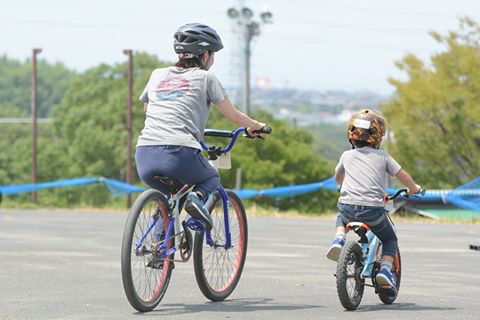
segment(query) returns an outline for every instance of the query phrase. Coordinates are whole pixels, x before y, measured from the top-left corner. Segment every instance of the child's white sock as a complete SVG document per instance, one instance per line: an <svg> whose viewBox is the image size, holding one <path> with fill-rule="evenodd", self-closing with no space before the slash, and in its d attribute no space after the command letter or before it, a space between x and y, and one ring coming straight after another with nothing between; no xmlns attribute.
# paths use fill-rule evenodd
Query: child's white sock
<svg viewBox="0 0 480 320"><path fill-rule="evenodd" d="M381 268L385 268L389 271L391 271L393 266L392 262L387 261L383 260L382 260L381 264Z"/></svg>

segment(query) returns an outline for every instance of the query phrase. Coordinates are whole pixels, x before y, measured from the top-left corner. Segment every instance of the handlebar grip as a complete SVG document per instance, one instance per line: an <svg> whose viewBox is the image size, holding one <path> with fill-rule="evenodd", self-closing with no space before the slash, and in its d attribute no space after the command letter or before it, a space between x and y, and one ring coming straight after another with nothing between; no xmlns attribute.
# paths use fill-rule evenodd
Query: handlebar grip
<svg viewBox="0 0 480 320"><path fill-rule="evenodd" d="M254 133L265 134L271 134L272 132L272 128L270 127L265 127L259 130L255 130Z"/></svg>

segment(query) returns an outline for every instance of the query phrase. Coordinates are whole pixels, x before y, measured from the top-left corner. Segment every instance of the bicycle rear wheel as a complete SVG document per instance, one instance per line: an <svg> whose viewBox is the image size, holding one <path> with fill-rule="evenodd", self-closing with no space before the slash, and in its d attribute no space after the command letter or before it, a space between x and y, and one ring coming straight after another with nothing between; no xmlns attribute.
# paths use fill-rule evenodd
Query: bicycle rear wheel
<svg viewBox="0 0 480 320"><path fill-rule="evenodd" d="M229 224L231 236L231 248L225 248L226 238L224 216L224 208L222 198L218 191L213 195L215 199L210 211L213 222L213 227L211 231L211 237L214 245L208 245L205 240L205 232L201 231L196 232L194 244L194 267L196 279L199 287L204 296L213 301L220 301L226 299L234 290L241 276L246 257L248 237L247 219L244 207L240 199L234 192L227 190L229 202Z"/></svg>
<svg viewBox="0 0 480 320"><path fill-rule="evenodd" d="M161 262L154 267L152 251L156 251L160 239L154 236L154 231L155 227L151 229L143 241L141 247L137 249L137 245L144 235L146 231L151 224L154 216L161 218L157 223L163 222L163 226L159 226L166 232L168 228L169 221L167 208L168 204L164 196L161 192L152 189L144 192L137 198L130 211L126 223L123 237L121 257L122 280L126 295L132 307L141 312L150 311L156 307L163 297L166 291L170 280L173 264L171 261L163 261L163 266ZM167 245L167 250L173 246L173 239L169 239ZM173 260L173 253L169 258Z"/></svg>
<svg viewBox="0 0 480 320"><path fill-rule="evenodd" d="M363 295L365 279L360 277L363 268L362 257L362 252L360 247L357 242L350 240L345 245L341 253L337 264L336 279L337 291L339 299L343 307L348 310L355 310L360 303Z"/></svg>
<svg viewBox="0 0 480 320"><path fill-rule="evenodd" d="M395 279L396 291L395 296L389 291L382 290L378 289L378 295L381 301L385 304L392 304L396 299L398 295L400 287L401 275L401 258L399 248L397 247L396 255L394 260L392 273ZM382 247L381 242L377 250L376 259L378 263L382 260Z"/></svg>

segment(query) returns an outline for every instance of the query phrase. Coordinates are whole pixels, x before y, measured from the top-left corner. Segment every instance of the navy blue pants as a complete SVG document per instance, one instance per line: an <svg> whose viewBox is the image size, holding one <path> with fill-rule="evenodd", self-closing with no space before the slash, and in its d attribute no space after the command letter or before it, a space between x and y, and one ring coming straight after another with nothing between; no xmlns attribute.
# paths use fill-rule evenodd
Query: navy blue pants
<svg viewBox="0 0 480 320"><path fill-rule="evenodd" d="M142 181L152 188L156 189L167 195L169 194L167 188L158 181L152 178L156 175L160 175L174 178L183 184L195 185L194 190L202 193L204 202L212 192L216 190L220 183L218 174L214 167L209 164L207 159L202 155L201 150L184 146L170 145L159 145L157 146L141 146L137 147L135 157L138 174Z"/></svg>
<svg viewBox="0 0 480 320"><path fill-rule="evenodd" d="M393 257L395 257L398 244L397 238L393 226L390 221L386 216L384 207L379 207L356 205L338 203L337 206L340 212L337 216L336 225L337 227L341 226L345 227L347 223L354 221L365 223L369 225L370 229L382 242L382 255L387 255Z"/></svg>

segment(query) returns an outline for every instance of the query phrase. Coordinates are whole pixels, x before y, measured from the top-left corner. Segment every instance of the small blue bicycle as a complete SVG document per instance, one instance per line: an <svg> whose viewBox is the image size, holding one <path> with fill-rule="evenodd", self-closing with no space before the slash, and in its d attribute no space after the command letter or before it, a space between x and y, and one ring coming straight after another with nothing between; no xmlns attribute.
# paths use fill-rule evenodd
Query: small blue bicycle
<svg viewBox="0 0 480 320"><path fill-rule="evenodd" d="M397 289L395 294L390 290L383 290L376 282L376 276L380 268L380 264L382 257L382 243L370 230L368 225L361 222L349 222L346 227L347 232L353 230L360 237L358 241L348 240L343 247L337 263L336 275L336 282L338 297L343 307L348 310L355 310L361 302L365 286L373 287L378 295L381 301L386 304L392 304L398 295L401 278L401 259L400 252L398 248L394 260L392 272L394 276ZM401 195L408 198L407 189L401 189L394 195L390 197L385 196L385 203L394 199ZM372 284L366 284L365 280L371 278ZM426 189L421 189L419 194L424 194ZM386 213L387 218L393 223L387 212Z"/></svg>
<svg viewBox="0 0 480 320"><path fill-rule="evenodd" d="M132 307L141 312L151 311L159 304L166 292L175 262L187 262L193 253L194 270L198 286L206 298L215 301L224 300L233 292L241 276L246 257L248 237L247 217L241 199L232 191L220 187L207 199L206 206L213 220L212 230L207 230L202 222L188 215L182 222L180 215L187 195L194 186L184 185L169 177L160 176L156 178L169 188L170 195L168 197L159 191L152 189L143 192L135 201L129 213L124 230L121 257L122 280L126 295ZM244 127L231 132L222 130L205 130L204 136L227 137L231 140L225 147L207 146L202 142L202 148L207 151L208 157L212 164L220 163L221 159L226 157L230 161L229 154L238 136L246 131ZM265 128L254 133L257 134L271 134L271 128ZM181 259L175 259L175 254L178 250ZM194 241L191 231L196 231ZM245 135L251 139L256 136Z"/></svg>

